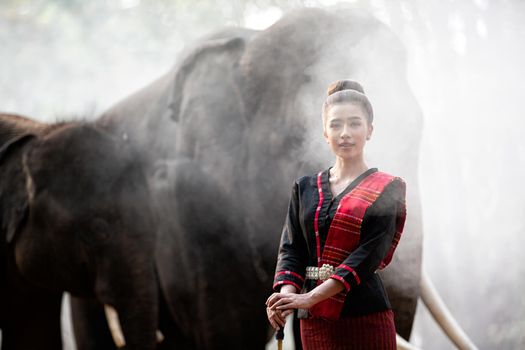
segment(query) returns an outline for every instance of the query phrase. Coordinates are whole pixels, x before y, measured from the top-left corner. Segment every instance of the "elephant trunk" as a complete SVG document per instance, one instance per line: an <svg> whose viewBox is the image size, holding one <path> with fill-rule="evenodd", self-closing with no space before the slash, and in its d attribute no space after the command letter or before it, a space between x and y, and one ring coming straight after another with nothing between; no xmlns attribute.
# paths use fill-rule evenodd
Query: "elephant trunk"
<svg viewBox="0 0 525 350"><path fill-rule="evenodd" d="M119 276L116 280L113 276L110 283L98 283L104 287L97 288L98 299L104 304L104 310L110 331L116 346L119 348L143 350L155 349L158 337L157 333L158 315L158 291L153 264L150 269L135 269L130 276Z"/></svg>
<svg viewBox="0 0 525 350"><path fill-rule="evenodd" d="M478 349L461 328L448 309L440 297L428 275L425 271L423 271L420 284L421 292L421 299L436 321L452 342L460 349Z"/></svg>

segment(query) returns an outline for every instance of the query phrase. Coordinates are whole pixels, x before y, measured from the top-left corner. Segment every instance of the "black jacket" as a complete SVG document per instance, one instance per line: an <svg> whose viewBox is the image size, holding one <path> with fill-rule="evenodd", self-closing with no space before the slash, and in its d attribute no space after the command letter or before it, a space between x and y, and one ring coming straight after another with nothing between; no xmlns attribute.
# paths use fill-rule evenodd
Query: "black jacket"
<svg viewBox="0 0 525 350"><path fill-rule="evenodd" d="M396 220L400 210L404 210L405 192L405 183L398 178L386 186L384 190L366 211L362 222L359 245L345 260L344 264L351 267L359 275L360 285L347 269L336 269L335 274L343 278L350 286L350 291L346 297L341 317L356 316L387 310L391 306L379 275L375 273L391 246L396 228ZM292 284L306 292L314 288L316 282L312 280L304 280L306 266L316 266L316 242L314 230L314 219L319 199L316 174L297 179L293 187L287 215L282 234L274 284L274 288L277 292L283 284ZM329 228L340 200L366 177L378 170L373 168L358 176L338 197L333 198L329 186L329 169L322 172L321 179L321 186L324 198L320 211L318 225L322 252Z"/></svg>

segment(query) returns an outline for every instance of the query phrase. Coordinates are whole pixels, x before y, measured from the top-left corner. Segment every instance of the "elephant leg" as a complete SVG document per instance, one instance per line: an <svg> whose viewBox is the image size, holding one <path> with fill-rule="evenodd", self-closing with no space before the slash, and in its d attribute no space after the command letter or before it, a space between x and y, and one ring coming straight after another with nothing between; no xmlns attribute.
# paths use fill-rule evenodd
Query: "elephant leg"
<svg viewBox="0 0 525 350"><path fill-rule="evenodd" d="M106 319L103 306L96 299L80 298L71 296L71 311L73 327L77 346L77 350L112 350L116 349Z"/></svg>
<svg viewBox="0 0 525 350"><path fill-rule="evenodd" d="M13 262L9 261L7 269L7 284L4 291L5 295L3 310L5 310L5 323L2 330L2 350L40 349L45 350L53 350L62 349L61 324L61 309L62 293L54 293L30 284L20 276Z"/></svg>
<svg viewBox="0 0 525 350"><path fill-rule="evenodd" d="M159 308L160 306L159 315L159 329L164 337L163 341L157 345L157 350L164 350L187 349L197 349L196 345L188 339L184 337L182 333L174 321L167 304L162 292L161 292L159 296Z"/></svg>

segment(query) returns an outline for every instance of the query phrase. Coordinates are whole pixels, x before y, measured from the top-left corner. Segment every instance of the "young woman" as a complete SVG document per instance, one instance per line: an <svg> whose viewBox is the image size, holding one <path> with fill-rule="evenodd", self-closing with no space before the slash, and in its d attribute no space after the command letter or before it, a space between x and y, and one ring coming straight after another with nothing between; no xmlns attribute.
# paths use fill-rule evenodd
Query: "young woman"
<svg viewBox="0 0 525 350"><path fill-rule="evenodd" d="M282 235L274 284L275 293L267 299L267 313L270 324L276 329L284 327L285 317L295 309L299 309L301 336L304 349L396 349L394 318L388 298L380 278L376 271L385 267L391 260L405 223L405 184L402 179L379 171L375 168L368 168L364 161L363 150L373 131L373 109L360 84L347 79L331 84L322 112L324 136L335 156L335 165L315 175L302 177L295 182Z"/></svg>

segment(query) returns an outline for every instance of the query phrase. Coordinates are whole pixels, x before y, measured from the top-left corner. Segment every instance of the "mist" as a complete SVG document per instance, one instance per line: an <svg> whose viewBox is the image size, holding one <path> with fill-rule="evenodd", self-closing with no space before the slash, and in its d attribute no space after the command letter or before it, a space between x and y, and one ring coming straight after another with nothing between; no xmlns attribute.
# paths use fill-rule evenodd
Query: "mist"
<svg viewBox="0 0 525 350"><path fill-rule="evenodd" d="M525 189L520 180L525 178L525 142L522 137L525 124L519 107L524 97L525 55L525 4L518 1L396 1L350 2L373 14L396 34L406 53L406 71L397 73L406 77L422 114L422 121L414 120L404 129L422 132L419 146L410 149L417 167L423 214L424 239L423 264L449 308L466 332L480 348L512 349L525 347L525 266L521 247L525 242ZM170 70L183 50L200 37L225 26L242 26L262 30L288 12L304 6L334 6L335 1L204 1L196 5L191 2L152 2L136 0L123 0L111 4L105 1L13 1L0 3L0 110L27 115L42 121L92 118ZM425 349L446 349L452 346L428 315L423 305L419 305L411 341ZM376 111L376 137L392 133L403 143L403 135L396 135L395 125L388 125L388 109ZM367 74L354 78L361 80L373 103L388 98L384 87L367 84ZM373 75L374 65L385 72L382 57L374 56L374 47L369 47L370 55L359 58L365 61L371 60L366 72ZM320 108L324 90L302 92L313 99L305 101L304 109ZM393 165L369 159L369 165L388 171ZM321 126L310 125L313 140L317 129ZM373 141L369 144L372 150L380 146ZM326 85L323 80L310 86ZM318 157L328 153L325 148ZM338 79L327 75L326 80Z"/></svg>

